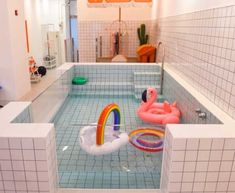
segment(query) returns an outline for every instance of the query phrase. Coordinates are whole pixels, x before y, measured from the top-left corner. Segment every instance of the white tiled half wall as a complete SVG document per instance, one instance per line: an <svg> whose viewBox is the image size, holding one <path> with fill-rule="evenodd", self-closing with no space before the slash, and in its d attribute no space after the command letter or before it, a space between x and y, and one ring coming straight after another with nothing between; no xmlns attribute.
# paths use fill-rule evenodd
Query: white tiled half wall
<svg viewBox="0 0 235 193"><path fill-rule="evenodd" d="M191 94L173 78L169 73L165 71L164 76L163 93L167 101L171 102L169 103L177 102L177 107L180 109L181 113L181 123L188 124L221 124L221 122L213 113L208 110L206 106L202 105L197 99L196 97ZM200 109L202 112L206 113L206 117L205 119L199 118L198 113L196 113L196 109Z"/></svg>
<svg viewBox="0 0 235 193"><path fill-rule="evenodd" d="M175 71L192 85L200 92L235 119L235 5L233 6L225 7L199 11L191 13L159 19L158 22L158 26L157 39L165 44L166 52L166 61Z"/></svg>
<svg viewBox="0 0 235 193"><path fill-rule="evenodd" d="M31 116L32 118L30 107L28 102L22 102L20 103L15 102L7 104L1 111L0 118L1 125L0 130L0 193L56 193L57 189L57 164L55 138L55 130L53 124L38 124L32 123ZM16 116L17 112L19 115Z"/></svg>
<svg viewBox="0 0 235 193"><path fill-rule="evenodd" d="M3 193L34 192L35 193L54 193L57 185L57 178L55 174L57 173L56 162L55 144L55 140L53 140L54 131L52 131L46 139L44 138L0 138L0 192Z"/></svg>
<svg viewBox="0 0 235 193"><path fill-rule="evenodd" d="M228 129L224 126L215 125L212 127L196 125L191 126L187 125L179 125L177 126L168 126L166 133L164 151L162 171L161 187L162 193L187 193L191 192L204 193L206 192L211 193L219 192L220 193L235 193L235 161L234 157L235 153L235 140ZM204 133L205 129L219 133L221 137L215 135L210 137ZM228 135L223 135L223 129L227 132ZM199 133L194 135L195 132Z"/></svg>
<svg viewBox="0 0 235 193"><path fill-rule="evenodd" d="M116 24L112 25L112 22L104 21L78 21L78 31L79 53L79 62L96 62L96 39L97 37L99 42L102 35L102 57L111 57L111 34L119 30L115 28ZM145 21L125 21L127 28L127 35L124 36L121 49L124 51L121 53L128 57L136 57L136 50L139 45L139 41L137 33L137 28L142 24L146 24L146 32L149 36L149 43L156 44L156 21L152 20L147 20ZM98 57L100 57L100 44L98 41Z"/></svg>

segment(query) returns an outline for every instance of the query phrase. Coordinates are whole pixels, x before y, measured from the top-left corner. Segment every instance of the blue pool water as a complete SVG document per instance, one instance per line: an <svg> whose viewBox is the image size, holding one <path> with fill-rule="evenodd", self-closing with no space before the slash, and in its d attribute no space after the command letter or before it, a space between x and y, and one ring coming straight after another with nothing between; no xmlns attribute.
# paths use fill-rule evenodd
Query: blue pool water
<svg viewBox="0 0 235 193"><path fill-rule="evenodd" d="M148 126L137 117L136 113L139 103L133 96L112 96L106 97L90 95L80 96L75 96L68 96L64 104L54 119L56 130L57 151L59 170L59 179L60 187L69 188L114 189L152 189L159 188L161 169L162 153L148 153L138 150L129 143L118 151L108 155L100 156L95 156L89 155L80 148L78 138L80 129L86 125L97 122L101 111L108 104L114 102L120 106L122 119L122 125L121 130L128 133L138 127L145 126ZM108 121L111 124L111 115Z"/></svg>

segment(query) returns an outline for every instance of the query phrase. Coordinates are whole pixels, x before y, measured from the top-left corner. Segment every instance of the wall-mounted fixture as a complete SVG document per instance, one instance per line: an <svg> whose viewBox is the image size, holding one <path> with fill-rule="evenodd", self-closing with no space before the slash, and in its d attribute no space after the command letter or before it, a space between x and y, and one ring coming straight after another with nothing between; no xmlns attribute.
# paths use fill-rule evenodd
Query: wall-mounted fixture
<svg viewBox="0 0 235 193"><path fill-rule="evenodd" d="M18 10L16 10L14 12L16 17L17 15L18 17Z"/></svg>
<svg viewBox="0 0 235 193"><path fill-rule="evenodd" d="M203 120L205 120L207 117L207 113L202 111L200 108L196 108L198 109L195 109L195 111L198 115L199 118Z"/></svg>

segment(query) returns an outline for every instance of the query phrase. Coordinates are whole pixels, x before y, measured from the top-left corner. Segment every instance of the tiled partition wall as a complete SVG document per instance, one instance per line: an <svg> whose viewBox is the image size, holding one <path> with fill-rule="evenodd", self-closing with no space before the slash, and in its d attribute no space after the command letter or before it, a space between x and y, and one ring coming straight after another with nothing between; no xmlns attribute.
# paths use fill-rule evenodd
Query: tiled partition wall
<svg viewBox="0 0 235 193"><path fill-rule="evenodd" d="M168 125L167 128L165 140L162 171L161 186L162 193L188 193L192 192L199 193L235 193L235 139L234 133L231 133L232 126L218 125Z"/></svg>
<svg viewBox="0 0 235 193"><path fill-rule="evenodd" d="M23 193L27 192L36 193L56 193L57 189L57 163L55 141L55 130L53 124L31 124L31 118L30 103L26 102L12 102L5 106L0 113L0 120L1 124L0 131L0 193Z"/></svg>
<svg viewBox="0 0 235 193"><path fill-rule="evenodd" d="M118 31L117 24L113 24L112 22L104 21L78 21L78 30L79 52L79 62L96 62L96 38L101 39L98 37L102 36L102 57L111 57L111 34ZM149 42L155 44L156 40L156 21L152 20L147 20L145 21L125 21L127 29L127 35L124 36L123 41L123 53L128 57L136 57L136 50L139 45L139 41L137 33L137 29L143 22L146 26L146 33L150 35ZM98 55L100 58L100 44L98 41Z"/></svg>
<svg viewBox="0 0 235 193"><path fill-rule="evenodd" d="M157 38L165 44L166 52L166 62L194 87L231 116L235 119L235 5L233 6L225 7L199 11L191 13L159 19L158 22L158 29Z"/></svg>
<svg viewBox="0 0 235 193"><path fill-rule="evenodd" d="M164 76L164 80L163 93L166 99L167 100L172 103L172 102L176 101L179 108L181 112L181 114L182 120L181 118L182 123L193 124L221 124L221 123L218 118L213 115L214 114L205 108L207 107L204 106L193 96L182 86L168 73L165 70ZM196 113L196 109L201 109L201 111L206 113L206 119L199 118L198 114Z"/></svg>
<svg viewBox="0 0 235 193"><path fill-rule="evenodd" d="M45 138L39 138L31 137L33 138L3 137L5 138L0 137L0 193L17 193L21 192L44 193L56 193L57 181L57 177L56 175L57 171L55 147L55 135L54 131Z"/></svg>
<svg viewBox="0 0 235 193"><path fill-rule="evenodd" d="M57 69L59 75L58 79L51 84L48 88L35 99L33 101L31 105L32 113L32 118L33 122L38 123L43 123L50 122L53 117L63 103L66 98L70 92L72 87L71 82L72 82L73 74L73 66L72 68L69 64L65 65L61 66Z"/></svg>

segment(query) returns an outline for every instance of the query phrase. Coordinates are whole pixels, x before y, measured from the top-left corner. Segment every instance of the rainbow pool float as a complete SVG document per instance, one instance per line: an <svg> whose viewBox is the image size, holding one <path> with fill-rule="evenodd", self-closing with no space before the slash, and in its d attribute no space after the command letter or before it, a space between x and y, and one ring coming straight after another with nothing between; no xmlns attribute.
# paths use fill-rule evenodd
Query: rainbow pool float
<svg viewBox="0 0 235 193"><path fill-rule="evenodd" d="M111 153L115 151L116 151L129 142L129 137L127 133L124 133L120 132L120 127L121 119L120 110L117 104L113 103L106 106L101 113L98 122L98 124L92 124L81 129L79 136L79 142L82 149L88 153L94 155L102 155ZM113 111L114 117L114 122L113 127L109 126L105 126L109 116Z"/></svg>
<svg viewBox="0 0 235 193"><path fill-rule="evenodd" d="M140 129L133 130L133 131L129 133L130 143L135 147L143 151L148 152L157 152L162 151L163 147L163 144L164 132L162 129L148 128L138 128ZM153 140L147 139L144 137L152 137L155 139Z"/></svg>

